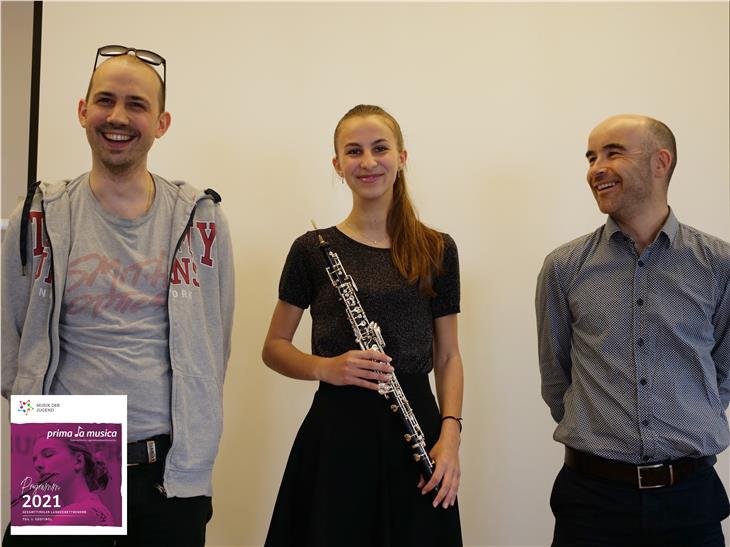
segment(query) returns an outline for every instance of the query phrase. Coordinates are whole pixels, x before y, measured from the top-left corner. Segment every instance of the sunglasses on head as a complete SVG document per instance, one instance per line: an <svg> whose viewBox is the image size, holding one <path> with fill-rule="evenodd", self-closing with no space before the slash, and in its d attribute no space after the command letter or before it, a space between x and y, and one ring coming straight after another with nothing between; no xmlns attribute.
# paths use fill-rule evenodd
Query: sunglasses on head
<svg viewBox="0 0 730 547"><path fill-rule="evenodd" d="M156 66L162 65L163 69L162 83L163 87L163 96L165 91L166 77L166 62L164 57L150 50L132 48L120 45L108 45L98 48L93 70L95 71L98 65L99 56L111 57L129 54L130 52L138 59L148 64Z"/></svg>

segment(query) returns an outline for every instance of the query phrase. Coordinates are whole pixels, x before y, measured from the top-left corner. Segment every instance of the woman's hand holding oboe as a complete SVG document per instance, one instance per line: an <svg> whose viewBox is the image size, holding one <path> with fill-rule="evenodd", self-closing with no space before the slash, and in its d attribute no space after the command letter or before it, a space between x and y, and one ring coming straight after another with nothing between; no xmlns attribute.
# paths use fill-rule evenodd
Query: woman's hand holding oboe
<svg viewBox="0 0 730 547"><path fill-rule="evenodd" d="M378 381L385 382L390 381L390 375L394 370L389 363L392 359L385 354L374 351L352 350L335 357L327 358L322 358L315 374L319 380L338 386L353 385L376 391L378 390Z"/></svg>
<svg viewBox="0 0 730 547"><path fill-rule="evenodd" d="M432 503L435 508L441 505L445 509L454 505L460 484L460 463L459 459L460 431L457 423L448 420L443 423L440 437L429 453L435 463L435 470L431 479L427 484L421 476L418 486L424 495L429 492L438 484L439 490Z"/></svg>

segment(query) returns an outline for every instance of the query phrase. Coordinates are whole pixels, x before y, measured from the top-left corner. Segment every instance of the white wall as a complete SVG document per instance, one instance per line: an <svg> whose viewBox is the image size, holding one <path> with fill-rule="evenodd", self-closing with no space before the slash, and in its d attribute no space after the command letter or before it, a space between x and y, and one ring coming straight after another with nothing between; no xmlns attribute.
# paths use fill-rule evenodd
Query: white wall
<svg viewBox="0 0 730 547"><path fill-rule="evenodd" d="M1 171L2 189L0 193L2 198L1 217L6 220L25 191L27 184L29 126L31 62L32 57L33 2L2 2L0 17L2 21L2 45L1 49L2 69L2 159Z"/></svg>
<svg viewBox="0 0 730 547"><path fill-rule="evenodd" d="M209 528L209 545L261 545L289 449L316 385L280 377L261 364L260 349L276 298L279 272L292 239L309 228L310 217L324 227L340 221L349 211L349 193L335 182L330 162L333 125L348 108L360 102L380 103L397 117L405 131L412 193L424 221L452 234L459 245L462 271L461 345L466 369L461 507L466 545L548 545L553 525L547 498L563 452L551 438L554 425L539 394L533 297L535 278L547 251L603 223L584 180L586 135L604 116L624 112L646 113L664 121L677 133L680 160L672 183L670 201L681 220L730 240L728 45L728 4L638 3L603 4L239 3L51 3L44 6L39 178L73 178L90 166L88 146L76 120L76 103L85 90L97 46L116 43L156 50L168 59L168 108L172 113L172 128L151 152L151 169L169 178L180 178L219 190L233 230L238 290L234 343L225 392L225 431L215 472L214 520ZM310 324L306 315L295 341L308 349ZM727 483L727 457L718 468Z"/></svg>

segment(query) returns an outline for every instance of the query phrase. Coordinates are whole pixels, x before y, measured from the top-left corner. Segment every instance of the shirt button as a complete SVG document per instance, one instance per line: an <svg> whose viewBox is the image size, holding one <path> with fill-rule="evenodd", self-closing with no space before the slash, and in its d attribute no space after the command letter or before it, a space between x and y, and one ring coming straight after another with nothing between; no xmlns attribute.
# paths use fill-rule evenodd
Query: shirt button
<svg viewBox="0 0 730 547"><path fill-rule="evenodd" d="M643 386L647 384L647 379L643 378L640 380L640 384Z"/></svg>
<svg viewBox="0 0 730 547"><path fill-rule="evenodd" d="M650 457L646 455L642 457L643 461L647 461L651 458Z"/></svg>
<svg viewBox="0 0 730 547"><path fill-rule="evenodd" d="M638 338L637 342L638 346L642 346L644 345L644 341L643 338Z"/></svg>
<svg viewBox="0 0 730 547"><path fill-rule="evenodd" d="M644 302L643 299L639 298L640 299L637 299L636 303L638 304L636 305L642 306Z"/></svg>
<svg viewBox="0 0 730 547"><path fill-rule="evenodd" d="M645 266L644 265L644 262L641 260L638 261L638 266L641 267Z"/></svg>
<svg viewBox="0 0 730 547"><path fill-rule="evenodd" d="M649 421L647 420L643 420L642 423L642 425L647 426L649 425Z"/></svg>

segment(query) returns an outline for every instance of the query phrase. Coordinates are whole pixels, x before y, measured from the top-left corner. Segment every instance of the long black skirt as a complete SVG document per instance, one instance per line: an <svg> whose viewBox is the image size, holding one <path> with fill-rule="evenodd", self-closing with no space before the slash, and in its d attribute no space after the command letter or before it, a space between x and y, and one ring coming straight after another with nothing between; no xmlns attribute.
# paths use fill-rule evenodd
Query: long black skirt
<svg viewBox="0 0 730 547"><path fill-rule="evenodd" d="M417 487L420 471L404 438L401 422L389 409L390 402L376 392L353 386L339 387L321 382L311 407L296 437L281 484L264 547L462 547L458 503L448 509L432 508L433 494L422 495ZM427 375L399 375L398 379L424 432L429 449L438 438L441 423L438 408L430 388Z"/></svg>

